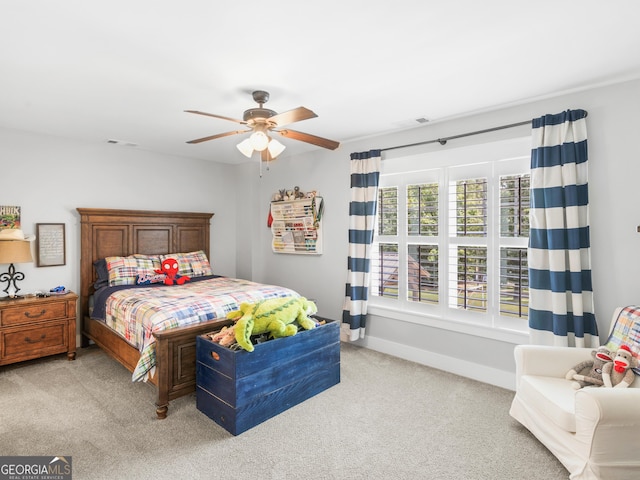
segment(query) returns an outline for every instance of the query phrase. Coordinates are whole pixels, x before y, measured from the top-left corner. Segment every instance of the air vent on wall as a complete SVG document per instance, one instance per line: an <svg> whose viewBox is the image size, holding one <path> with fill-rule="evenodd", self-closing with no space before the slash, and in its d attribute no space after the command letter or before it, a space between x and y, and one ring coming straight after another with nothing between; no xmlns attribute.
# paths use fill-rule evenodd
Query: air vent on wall
<svg viewBox="0 0 640 480"><path fill-rule="evenodd" d="M123 146L132 147L136 147L139 145L133 142L129 142L113 139L109 139L108 138L107 143L111 144L115 144Z"/></svg>

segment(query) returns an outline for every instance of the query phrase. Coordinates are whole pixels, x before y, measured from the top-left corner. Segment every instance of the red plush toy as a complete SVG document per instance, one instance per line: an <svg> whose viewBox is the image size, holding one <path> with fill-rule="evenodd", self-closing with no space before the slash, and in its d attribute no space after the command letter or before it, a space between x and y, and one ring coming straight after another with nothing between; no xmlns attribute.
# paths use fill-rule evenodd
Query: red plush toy
<svg viewBox="0 0 640 480"><path fill-rule="evenodd" d="M190 280L190 277L178 274L179 268L177 260L173 258L166 258L162 263L160 270L155 270L155 272L159 274L164 273L165 275L164 283L167 285L173 285L175 284L180 285Z"/></svg>
<svg viewBox="0 0 640 480"><path fill-rule="evenodd" d="M630 349L627 345L622 345L617 351L613 361L604 365L602 371L604 386L611 388L627 388L634 382L635 375L632 369L638 367L638 359L634 357Z"/></svg>

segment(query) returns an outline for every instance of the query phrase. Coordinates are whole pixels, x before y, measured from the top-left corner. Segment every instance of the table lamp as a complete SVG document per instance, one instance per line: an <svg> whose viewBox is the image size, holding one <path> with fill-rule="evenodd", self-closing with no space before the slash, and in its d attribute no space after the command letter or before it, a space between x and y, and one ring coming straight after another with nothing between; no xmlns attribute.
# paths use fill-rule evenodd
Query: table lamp
<svg viewBox="0 0 640 480"><path fill-rule="evenodd" d="M19 298L18 293L19 289L16 282L25 279L24 273L16 271L14 264L21 263L28 263L33 262L31 251L31 242L24 240L4 240L0 242L0 264L9 264L8 272L0 273L0 282L6 282L7 286L3 291L8 295L5 297L0 297L0 300L6 300L15 298ZM9 293L10 288L13 284L13 292Z"/></svg>

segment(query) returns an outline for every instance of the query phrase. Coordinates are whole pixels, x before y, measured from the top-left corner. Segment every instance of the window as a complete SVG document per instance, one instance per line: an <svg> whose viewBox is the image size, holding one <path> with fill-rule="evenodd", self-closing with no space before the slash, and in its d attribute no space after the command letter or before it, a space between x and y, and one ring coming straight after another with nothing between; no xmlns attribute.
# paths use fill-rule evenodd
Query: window
<svg viewBox="0 0 640 480"><path fill-rule="evenodd" d="M407 188L407 213L408 235L413 236L428 235L433 236L437 236L438 232L438 183L410 185Z"/></svg>
<svg viewBox="0 0 640 480"><path fill-rule="evenodd" d="M380 188L378 196L378 235L397 235L397 187L391 187L389 188Z"/></svg>
<svg viewBox="0 0 640 480"><path fill-rule="evenodd" d="M529 233L529 209L530 197L529 190L530 186L529 181L529 175L520 174L522 175L509 175L500 177L500 233L502 237L528 237Z"/></svg>
<svg viewBox="0 0 640 480"><path fill-rule="evenodd" d="M500 315L512 317L528 318L529 293L527 259L527 249L521 246L507 247L503 245L500 249L500 300L499 307ZM528 239L529 233L530 178L529 174L500 176L500 237Z"/></svg>
<svg viewBox="0 0 640 480"><path fill-rule="evenodd" d="M455 221L454 226L454 231L456 236L475 237L485 237L487 233L487 182L486 178L478 178L476 179L467 179L454 182L450 186L450 200L449 209Z"/></svg>
<svg viewBox="0 0 640 480"><path fill-rule="evenodd" d="M376 247L374 262L377 266L377 287L374 294L384 297L398 298L398 284L399 280L398 273L398 244L393 244L381 243Z"/></svg>
<svg viewBox="0 0 640 480"><path fill-rule="evenodd" d="M529 292L528 283L527 252L527 248L508 248L504 247L500 249L500 314L513 317L528 317L528 308Z"/></svg>
<svg viewBox="0 0 640 480"><path fill-rule="evenodd" d="M519 142L519 156L504 157L499 147L493 152L490 145L482 146L484 154L475 156L469 148L459 149L456 162L448 159L436 168L417 170L414 165L424 165L426 155L403 160L387 170L387 161L383 162L377 217L377 227L373 246L371 279L372 305L414 314L472 322L482 326L517 330L526 327L529 294L528 283L527 246L529 231L529 143Z"/></svg>
<svg viewBox="0 0 640 480"><path fill-rule="evenodd" d="M408 252L407 263L408 291L408 300L414 302L434 304L438 304L439 300L438 281L438 244L408 244L407 248Z"/></svg>

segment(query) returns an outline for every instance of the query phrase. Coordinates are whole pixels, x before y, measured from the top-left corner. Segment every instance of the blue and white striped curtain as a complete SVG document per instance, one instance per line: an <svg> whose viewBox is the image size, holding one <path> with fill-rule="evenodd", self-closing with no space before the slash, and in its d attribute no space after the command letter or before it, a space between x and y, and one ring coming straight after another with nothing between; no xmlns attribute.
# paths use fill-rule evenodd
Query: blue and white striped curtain
<svg viewBox="0 0 640 480"><path fill-rule="evenodd" d="M377 199L381 162L381 150L372 150L371 151L351 154L350 170L351 174L351 200L349 210L349 245L348 270L346 288L346 298L344 302L341 335L341 339L345 341L353 341L364 337L369 289L371 247L373 240L376 217Z"/></svg>
<svg viewBox="0 0 640 480"><path fill-rule="evenodd" d="M531 166L531 196L529 253L528 257L530 297L529 315L530 343L556 346L595 347L599 344L597 325L594 312L591 271L588 192L588 168L586 114L585 110L568 110L554 115L547 115L533 120Z"/></svg>

